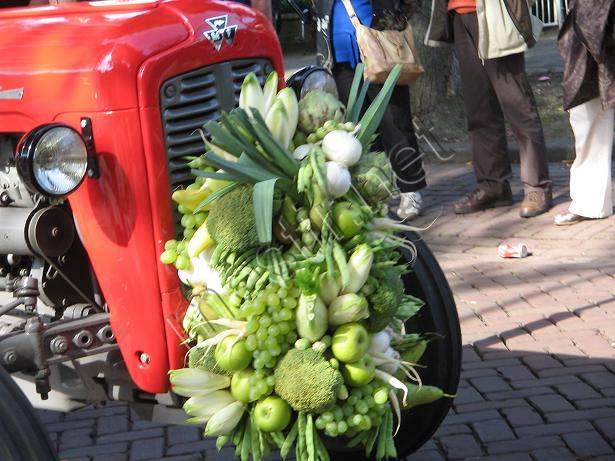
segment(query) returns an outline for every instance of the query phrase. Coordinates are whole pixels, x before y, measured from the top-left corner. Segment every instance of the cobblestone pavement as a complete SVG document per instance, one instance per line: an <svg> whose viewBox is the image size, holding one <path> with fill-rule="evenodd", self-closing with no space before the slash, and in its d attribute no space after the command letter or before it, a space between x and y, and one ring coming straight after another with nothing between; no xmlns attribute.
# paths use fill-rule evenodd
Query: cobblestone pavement
<svg viewBox="0 0 615 461"><path fill-rule="evenodd" d="M496 209L468 216L454 216L451 210L451 202L474 187L474 178L469 167L462 165L431 165L428 171L429 186L425 196L427 211L419 222L426 225L439 215L438 221L423 235L440 261L455 295L462 326L464 348L461 386L452 411L433 439L418 452L409 457L408 461L478 460L519 461L615 460L615 218L581 223L569 228L557 228L552 225L553 215L565 209L568 198L568 167L552 163L556 207L546 215L529 220L519 219L516 206ZM202 439L198 428L161 425L138 420L124 404L115 403L99 408L82 410L69 414L41 412L63 460L113 461L155 459L176 460L233 459L230 451L215 453L212 441ZM518 260L504 260L497 256L496 246L503 240L526 243L533 256ZM515 169L515 196L518 202L522 197Z"/></svg>

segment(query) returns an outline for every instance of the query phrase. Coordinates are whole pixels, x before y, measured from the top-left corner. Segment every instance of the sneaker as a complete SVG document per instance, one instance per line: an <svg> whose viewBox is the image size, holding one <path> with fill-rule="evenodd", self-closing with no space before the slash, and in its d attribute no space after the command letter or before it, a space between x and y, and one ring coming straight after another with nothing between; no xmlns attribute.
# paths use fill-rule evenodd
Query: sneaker
<svg viewBox="0 0 615 461"><path fill-rule="evenodd" d="M409 192L405 193L401 193L400 198L400 203L397 211L397 215L404 220L411 220L417 217L422 214L422 197L420 192Z"/></svg>
<svg viewBox="0 0 615 461"><path fill-rule="evenodd" d="M556 215L554 219L554 224L557 226L566 226L575 224L589 219L589 218L582 216L569 212L565 213Z"/></svg>

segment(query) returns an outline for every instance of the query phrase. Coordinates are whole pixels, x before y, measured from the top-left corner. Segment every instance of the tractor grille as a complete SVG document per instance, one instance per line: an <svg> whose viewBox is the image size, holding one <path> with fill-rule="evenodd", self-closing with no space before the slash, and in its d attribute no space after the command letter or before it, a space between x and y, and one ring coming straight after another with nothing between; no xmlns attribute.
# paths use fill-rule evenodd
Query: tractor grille
<svg viewBox="0 0 615 461"><path fill-rule="evenodd" d="M180 185L192 182L193 178L183 156L198 156L204 153L204 144L199 131L206 122L218 119L223 111L229 111L237 106L242 82L248 73L254 72L263 84L266 77L274 68L266 59L247 59L220 63L200 68L177 76L163 83L160 95L163 130L169 169L171 189Z"/></svg>

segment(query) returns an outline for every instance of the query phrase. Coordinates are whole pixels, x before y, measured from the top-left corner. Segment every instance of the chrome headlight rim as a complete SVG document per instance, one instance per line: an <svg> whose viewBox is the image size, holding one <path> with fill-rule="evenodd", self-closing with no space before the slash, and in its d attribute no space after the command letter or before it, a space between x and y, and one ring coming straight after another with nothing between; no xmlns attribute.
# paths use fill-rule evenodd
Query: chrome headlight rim
<svg viewBox="0 0 615 461"><path fill-rule="evenodd" d="M326 68L315 65L311 65L300 69L290 76L286 82L286 86L292 88L295 92L298 99L301 99L304 95L304 90L312 91L310 90L320 89L329 93L338 98L339 96L333 75ZM332 86L328 89L324 86L315 86L308 89L304 87L308 81L319 75L319 74L323 75L325 82ZM330 90L333 88L334 92Z"/></svg>
<svg viewBox="0 0 615 461"><path fill-rule="evenodd" d="M31 192L41 194L50 198L62 198L67 196L77 190L84 180L87 175L87 167L88 153L87 144L82 135L75 129L69 125L61 123L51 123L38 126L24 135L17 146L16 155L16 163L17 171L27 187ZM85 167L81 178L70 190L58 193L49 190L42 186L38 181L34 170L36 149L45 136L51 131L59 128L70 130L83 144L83 149L86 154L85 161Z"/></svg>

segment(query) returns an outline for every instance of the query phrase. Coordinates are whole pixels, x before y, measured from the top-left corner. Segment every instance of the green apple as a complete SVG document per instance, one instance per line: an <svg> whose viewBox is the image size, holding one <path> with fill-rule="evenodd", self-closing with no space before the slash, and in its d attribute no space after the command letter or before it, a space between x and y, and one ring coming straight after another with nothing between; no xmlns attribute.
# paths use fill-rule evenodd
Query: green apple
<svg viewBox="0 0 615 461"><path fill-rule="evenodd" d="M373 359L369 354L366 354L356 362L343 364L342 372L345 383L350 386L359 387L369 383L375 377L375 365Z"/></svg>
<svg viewBox="0 0 615 461"><path fill-rule="evenodd" d="M237 341L237 337L233 335L225 337L216 347L215 356L217 364L224 370L233 372L241 370L248 366L252 358L252 354L246 347L244 339Z"/></svg>
<svg viewBox="0 0 615 461"><path fill-rule="evenodd" d="M285 400L275 395L271 395L257 402L254 409L254 422L260 429L266 432L277 432L281 431L289 424L291 417L291 407Z"/></svg>
<svg viewBox="0 0 615 461"><path fill-rule="evenodd" d="M365 327L361 323L348 323L341 326L333 333L331 349L336 359L346 363L352 363L357 361L364 356L368 349L370 344L370 336Z"/></svg>
<svg viewBox="0 0 615 461"><path fill-rule="evenodd" d="M250 382L252 377L254 377L254 370L251 368L247 368L236 372L232 376L230 389L231 393L236 399L242 402L247 403L251 401L249 396L250 396L251 383Z"/></svg>
<svg viewBox="0 0 615 461"><path fill-rule="evenodd" d="M361 211L357 205L349 202L342 201L335 204L332 209L334 222L336 226L337 230L339 230L345 238L351 238L359 234L365 225L365 221Z"/></svg>

